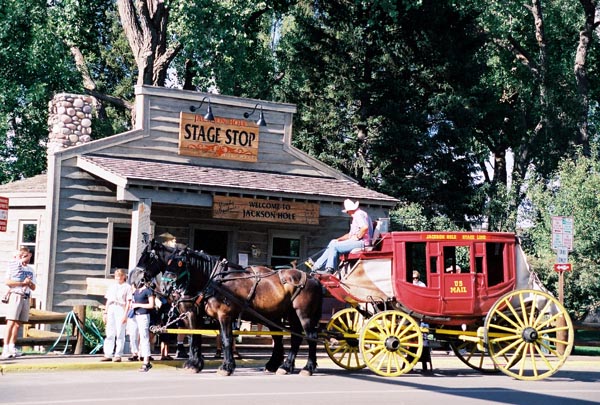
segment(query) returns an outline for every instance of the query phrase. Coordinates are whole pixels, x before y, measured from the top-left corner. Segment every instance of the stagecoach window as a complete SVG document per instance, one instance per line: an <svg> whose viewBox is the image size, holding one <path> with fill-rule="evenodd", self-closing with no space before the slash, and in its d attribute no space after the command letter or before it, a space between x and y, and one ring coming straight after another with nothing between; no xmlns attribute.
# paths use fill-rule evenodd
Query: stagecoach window
<svg viewBox="0 0 600 405"><path fill-rule="evenodd" d="M280 237L273 237L272 242L271 265L272 267L289 265L294 260L299 260L300 256L300 239Z"/></svg>
<svg viewBox="0 0 600 405"><path fill-rule="evenodd" d="M421 242L417 243L407 242L406 245L406 282L412 282L412 274L413 270L417 270L421 275L421 281L425 282L427 280L426 269L427 262L426 251L426 243Z"/></svg>
<svg viewBox="0 0 600 405"><path fill-rule="evenodd" d="M488 278L488 286L493 286L502 283L504 280L504 251L507 246L503 243L488 243L486 246L486 255Z"/></svg>
<svg viewBox="0 0 600 405"><path fill-rule="evenodd" d="M32 255L31 257L30 264L35 264L36 253L37 229L37 223L29 222L22 222L20 228L19 247L22 246L28 247Z"/></svg>
<svg viewBox="0 0 600 405"><path fill-rule="evenodd" d="M443 250L444 252L444 268L447 272L466 273L470 273L470 250L469 246L445 246Z"/></svg>

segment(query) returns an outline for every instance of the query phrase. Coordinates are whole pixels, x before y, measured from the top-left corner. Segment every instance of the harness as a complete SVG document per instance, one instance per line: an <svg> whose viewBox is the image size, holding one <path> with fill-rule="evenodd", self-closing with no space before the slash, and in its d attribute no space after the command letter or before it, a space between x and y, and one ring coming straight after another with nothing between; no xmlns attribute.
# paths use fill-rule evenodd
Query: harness
<svg viewBox="0 0 600 405"><path fill-rule="evenodd" d="M258 286L262 279L277 274L282 285L291 285L293 290L290 300L295 300L305 287L308 279L307 273L296 269L296 274L285 273L276 269L265 273L260 273L252 266L245 269L223 259L215 264L202 291L194 295L189 295L189 289L191 278L191 273L188 267L179 273L175 280L169 278L164 280L176 285L175 290L179 297L172 304L167 324L163 328L170 326L188 317L194 312L198 313L204 301L211 297L217 297L229 306L234 304L242 308L238 317L238 324L244 313L249 314L271 329L285 330L296 336L306 338L306 336L294 332L289 329L270 320L251 307L251 303L255 299ZM237 297L224 285L225 283L245 279L253 279L254 281L245 299ZM181 303L194 303L186 310L175 317L175 309L180 307ZM183 260L179 260L177 264L178 269L183 267ZM169 260L169 264L175 258L174 254ZM187 265L191 264L188 258L186 258ZM249 275L248 270L252 271Z"/></svg>

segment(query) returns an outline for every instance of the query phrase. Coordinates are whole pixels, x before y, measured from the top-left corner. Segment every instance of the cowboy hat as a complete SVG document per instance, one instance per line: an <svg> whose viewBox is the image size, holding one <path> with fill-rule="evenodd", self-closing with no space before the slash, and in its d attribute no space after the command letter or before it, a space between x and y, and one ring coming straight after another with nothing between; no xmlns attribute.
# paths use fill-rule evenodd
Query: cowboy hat
<svg viewBox="0 0 600 405"><path fill-rule="evenodd" d="M344 210L343 208L342 212L354 211L357 210L359 206L359 202L358 201L354 202L349 199L346 199L344 202Z"/></svg>

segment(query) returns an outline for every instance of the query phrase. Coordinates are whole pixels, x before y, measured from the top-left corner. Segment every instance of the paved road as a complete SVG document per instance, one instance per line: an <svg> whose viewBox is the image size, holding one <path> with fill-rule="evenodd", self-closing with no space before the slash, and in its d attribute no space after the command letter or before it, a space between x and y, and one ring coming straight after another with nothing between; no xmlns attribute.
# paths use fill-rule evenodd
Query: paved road
<svg viewBox="0 0 600 405"><path fill-rule="evenodd" d="M314 377L264 375L258 360L243 360L232 377L219 377L215 371L216 361L209 361L205 370L198 374L190 374L178 368L179 362L159 364L148 373L138 373L136 364L112 364L99 363L96 358L58 360L55 370L42 368L35 372L18 371L5 365L5 372L0 378L0 404L27 405L58 404L177 404L217 402L229 405L270 404L302 405L311 404L343 405L416 404L481 404L500 403L533 405L540 404L600 404L600 358L572 356L558 373L542 381L518 381L504 375L483 375L464 366L451 356L440 355L433 358L436 373L432 376L410 374L395 378L379 377L366 369L358 372L349 372L339 368L325 358L319 358L320 370ZM33 361L29 359L16 359L22 363ZM298 365L303 365L304 359L299 359ZM83 367L87 364L101 367Z"/></svg>

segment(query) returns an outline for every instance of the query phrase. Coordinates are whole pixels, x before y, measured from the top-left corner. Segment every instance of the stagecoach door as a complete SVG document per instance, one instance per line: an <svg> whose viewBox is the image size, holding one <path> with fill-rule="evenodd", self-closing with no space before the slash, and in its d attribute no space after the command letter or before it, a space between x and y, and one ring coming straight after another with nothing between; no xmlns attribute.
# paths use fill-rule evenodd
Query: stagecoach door
<svg viewBox="0 0 600 405"><path fill-rule="evenodd" d="M476 286L475 282L477 275L471 271L471 247L468 245L444 245L442 250L443 254L443 266L441 270L442 274L441 292L443 304L442 312L456 314L469 314L473 313L474 307L474 298Z"/></svg>

